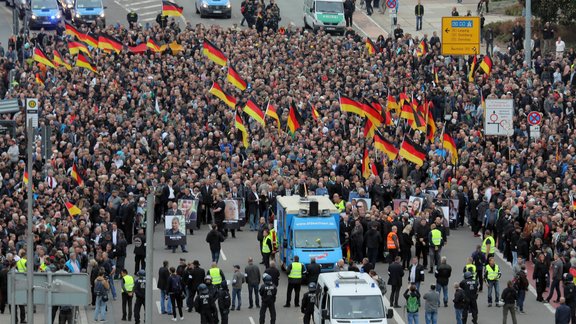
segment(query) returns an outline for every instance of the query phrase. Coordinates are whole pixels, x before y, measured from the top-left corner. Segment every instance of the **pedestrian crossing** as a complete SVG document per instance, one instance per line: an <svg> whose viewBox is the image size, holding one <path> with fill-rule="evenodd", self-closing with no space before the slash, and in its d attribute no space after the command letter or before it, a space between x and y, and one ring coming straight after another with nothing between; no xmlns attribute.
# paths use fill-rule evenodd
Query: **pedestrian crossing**
<svg viewBox="0 0 576 324"><path fill-rule="evenodd" d="M126 10L128 12L135 11L138 15L138 22L143 24L155 21L156 17L162 10L162 0L141 0L137 1L127 0L114 0L115 3Z"/></svg>

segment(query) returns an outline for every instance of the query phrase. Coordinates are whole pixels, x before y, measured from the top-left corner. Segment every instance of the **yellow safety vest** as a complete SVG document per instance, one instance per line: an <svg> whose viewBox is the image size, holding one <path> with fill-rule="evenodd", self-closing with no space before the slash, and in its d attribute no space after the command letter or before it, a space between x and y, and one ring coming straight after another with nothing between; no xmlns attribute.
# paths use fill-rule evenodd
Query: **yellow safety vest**
<svg viewBox="0 0 576 324"><path fill-rule="evenodd" d="M27 260L23 258L22 258L16 263L17 269L17 271L22 273L27 271Z"/></svg>
<svg viewBox="0 0 576 324"><path fill-rule="evenodd" d="M495 254L495 241L493 237L489 236L484 239L484 240L481 247L481 252L486 253L486 244L489 239L490 241L490 249L489 253L493 254L494 252Z"/></svg>
<svg viewBox="0 0 576 324"><path fill-rule="evenodd" d="M221 284L222 282L222 278L220 274L220 269L218 268L211 268L209 271L209 273L212 279L212 284L217 285Z"/></svg>
<svg viewBox="0 0 576 324"><path fill-rule="evenodd" d="M268 243L271 239L271 235L269 233L264 239L262 242L262 250L261 248L262 253L271 253L270 247L269 247Z"/></svg>
<svg viewBox="0 0 576 324"><path fill-rule="evenodd" d="M134 288L134 279L132 276L128 275L127 275L123 277L124 282L123 291L126 292L132 292Z"/></svg>
<svg viewBox="0 0 576 324"><path fill-rule="evenodd" d="M493 270L489 264L487 266L486 264L487 280L498 280L499 274L499 269L498 265L494 264L494 268Z"/></svg>
<svg viewBox="0 0 576 324"><path fill-rule="evenodd" d="M465 271L470 271L472 274L473 275L473 279L476 279L477 269L475 265L473 264L466 264L465 267ZM472 270L469 270L470 269Z"/></svg>
<svg viewBox="0 0 576 324"><path fill-rule="evenodd" d="M335 205L338 210L341 211L345 210L345 204L344 200L340 200L340 202L336 204Z"/></svg>
<svg viewBox="0 0 576 324"><path fill-rule="evenodd" d="M293 262L292 265L292 267L289 275L288 276L289 278L296 279L301 279L302 277L302 264L299 262Z"/></svg>
<svg viewBox="0 0 576 324"><path fill-rule="evenodd" d="M434 246L438 246L441 244L442 238L442 232L437 229L435 229L431 231L432 243Z"/></svg>

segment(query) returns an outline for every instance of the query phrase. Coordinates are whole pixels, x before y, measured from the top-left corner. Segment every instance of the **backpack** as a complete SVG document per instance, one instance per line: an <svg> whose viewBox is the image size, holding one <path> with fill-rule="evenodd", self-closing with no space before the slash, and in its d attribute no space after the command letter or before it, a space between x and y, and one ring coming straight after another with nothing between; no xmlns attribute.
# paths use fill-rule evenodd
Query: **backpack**
<svg viewBox="0 0 576 324"><path fill-rule="evenodd" d="M387 287L383 279L379 277L377 280L378 286L380 290L382 295L385 295L387 292Z"/></svg>
<svg viewBox="0 0 576 324"><path fill-rule="evenodd" d="M176 294L180 294L182 291L181 283L181 279L175 276L171 281L172 283L172 291Z"/></svg>
<svg viewBox="0 0 576 324"><path fill-rule="evenodd" d="M419 309L419 304L418 299L416 296L412 295L410 295L407 300L406 308L408 313L417 313Z"/></svg>
<svg viewBox="0 0 576 324"><path fill-rule="evenodd" d="M103 282L98 281L95 286L94 291L97 297L98 296L102 296L106 295L106 289L102 283Z"/></svg>

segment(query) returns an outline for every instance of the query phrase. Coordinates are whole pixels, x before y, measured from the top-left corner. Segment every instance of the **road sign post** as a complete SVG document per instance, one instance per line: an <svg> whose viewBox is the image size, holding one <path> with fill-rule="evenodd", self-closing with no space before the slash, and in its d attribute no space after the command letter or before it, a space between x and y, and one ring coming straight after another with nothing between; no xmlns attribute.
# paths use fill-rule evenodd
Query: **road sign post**
<svg viewBox="0 0 576 324"><path fill-rule="evenodd" d="M534 111L530 111L527 116L527 120L529 125L529 139L538 139L540 136L540 125L542 121L542 115L540 112Z"/></svg>
<svg viewBox="0 0 576 324"><path fill-rule="evenodd" d="M480 17L475 17L467 16L465 17L442 17L442 55L475 55L480 54Z"/></svg>
<svg viewBox="0 0 576 324"><path fill-rule="evenodd" d="M32 127L34 128L38 128L38 99L36 98L27 98L26 101L26 110L27 120L32 122Z"/></svg>

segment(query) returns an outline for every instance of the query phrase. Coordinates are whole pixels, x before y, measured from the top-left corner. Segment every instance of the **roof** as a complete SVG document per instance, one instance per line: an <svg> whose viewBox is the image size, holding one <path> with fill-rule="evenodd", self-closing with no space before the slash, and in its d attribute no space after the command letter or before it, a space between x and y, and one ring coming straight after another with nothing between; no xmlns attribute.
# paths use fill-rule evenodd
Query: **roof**
<svg viewBox="0 0 576 324"><path fill-rule="evenodd" d="M334 205L330 199L326 196L310 196L303 198L297 195L292 196L285 196L277 197L277 200L280 205L286 209L286 214L298 214L301 209L309 210L309 201L318 201L318 211L321 212L324 210L329 210L331 214L339 213L338 209Z"/></svg>
<svg viewBox="0 0 576 324"><path fill-rule="evenodd" d="M350 295L352 293L356 295L381 295L381 291L372 279L367 273L363 273L350 271L346 271L342 272L335 272L321 273L317 282L323 282L329 289L332 296Z"/></svg>

